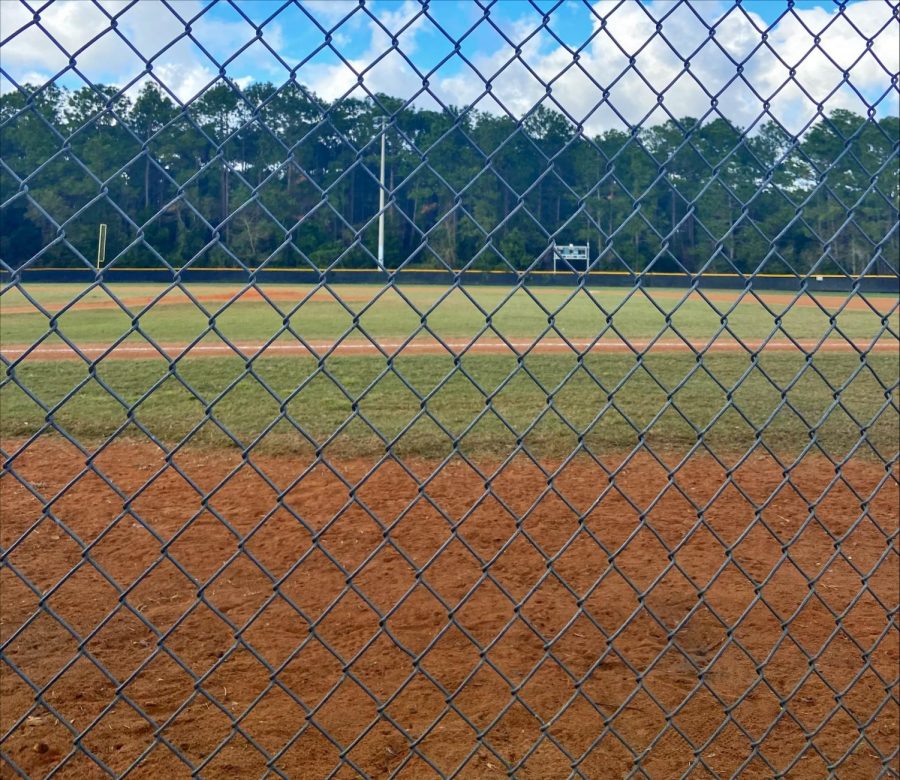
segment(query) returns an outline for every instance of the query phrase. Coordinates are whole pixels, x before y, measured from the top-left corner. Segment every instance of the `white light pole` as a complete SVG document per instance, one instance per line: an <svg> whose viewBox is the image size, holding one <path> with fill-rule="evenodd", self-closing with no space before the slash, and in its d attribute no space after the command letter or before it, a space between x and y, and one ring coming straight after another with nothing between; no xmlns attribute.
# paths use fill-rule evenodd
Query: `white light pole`
<svg viewBox="0 0 900 780"><path fill-rule="evenodd" d="M385 197L385 146L386 124L386 117L382 116L381 148L380 167L379 209L378 232L378 246L377 257L379 268L384 271L384 219Z"/></svg>

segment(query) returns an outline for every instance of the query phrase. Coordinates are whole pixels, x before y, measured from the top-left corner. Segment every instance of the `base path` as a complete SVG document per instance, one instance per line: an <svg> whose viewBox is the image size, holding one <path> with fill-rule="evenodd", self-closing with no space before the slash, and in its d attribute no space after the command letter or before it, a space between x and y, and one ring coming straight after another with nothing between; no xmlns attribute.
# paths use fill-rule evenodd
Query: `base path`
<svg viewBox="0 0 900 780"><path fill-rule="evenodd" d="M193 346L183 343L160 343L157 348L148 342L127 341L116 346L93 343L78 345L78 349L86 359L139 359L237 356L243 358L286 356L318 357L335 354L348 355L378 355L429 354L433 355L494 354L606 353L619 354L674 352L734 353L769 352L837 352L854 353L873 352L898 354L898 343L896 339L883 338L874 343L862 340L850 341L834 338L824 342L814 339L789 340L785 339L736 341L731 339L721 339L711 343L706 341L658 340L639 339L629 340L606 339L600 340L545 338L537 341L525 339L500 340L483 338L474 342L456 339L442 342L421 339L408 342L398 339L375 342L357 340L300 342L283 340L268 344L261 342L235 342L231 345L218 341L201 342ZM0 348L0 354L7 362L23 357L39 360L80 360L79 354L65 343L55 342L51 344L27 345L11 345Z"/></svg>
<svg viewBox="0 0 900 780"><path fill-rule="evenodd" d="M41 302L44 310L50 313L96 311L122 311L123 306L135 314L146 307L173 306L194 306L198 304L226 304L230 306L269 302L288 305L280 307L285 313L301 303L352 304L370 304L384 291L384 287L360 285L332 285L334 292L294 286L269 286L262 290L237 286L226 286L210 291L207 285L190 285L190 296L177 290L172 290L159 297L165 288L160 287L155 294L118 296L118 302L104 294L92 293L74 303L70 300ZM774 310L781 311L794 308L814 308L834 312L846 310L893 313L898 307L896 296L866 294L809 294L757 291L752 294L739 290L705 290L701 293L674 288L644 288L641 294L635 294L632 288L607 287L603 288L586 288L586 294L598 301L610 305L628 296L643 302L650 298L656 301L691 301L695 303L718 303L727 308L736 304L740 306L759 306L763 303ZM556 306L572 292L570 288L560 287L530 288L530 292L550 306ZM17 304L0 298L0 309L3 315L38 314L38 309L23 299ZM404 293L419 299L420 307L432 295L437 295L434 287L416 287L418 294L405 287ZM478 287L473 294L477 299L481 293L493 288ZM505 292L506 288L496 287L497 292Z"/></svg>

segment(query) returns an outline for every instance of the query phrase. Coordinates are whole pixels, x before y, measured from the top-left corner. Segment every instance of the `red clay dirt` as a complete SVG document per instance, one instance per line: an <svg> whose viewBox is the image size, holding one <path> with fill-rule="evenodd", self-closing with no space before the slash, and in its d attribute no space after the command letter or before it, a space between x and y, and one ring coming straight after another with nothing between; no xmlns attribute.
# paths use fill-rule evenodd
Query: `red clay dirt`
<svg viewBox="0 0 900 780"><path fill-rule="evenodd" d="M709 455L692 457L669 482L665 468L649 455L603 454L616 480L586 458L561 467L549 492L546 475L522 456L485 483L498 464L480 464L482 475L457 459L419 490L439 464L410 460L414 480L394 461L351 460L310 467L300 456L253 456L258 473L234 451L181 450L167 463L150 443L114 441L91 462L126 495L122 498L85 466L85 456L60 439L43 437L16 456L10 467L44 496L45 504L4 471L0 484L6 566L1 570L3 658L31 680L34 690L5 664L0 684L2 751L26 773L41 777L65 762L56 778L105 776L80 752L59 719L69 721L84 748L119 774L137 761L132 778L189 777L191 762L202 777L261 777L269 763L290 777L377 777L430 778L439 771L468 778L506 777L512 764L519 779L568 777L574 761L585 778L620 778L640 767L648 778L680 777L698 756L697 776L821 778L840 761L840 777L869 777L898 771L898 634L892 620L898 601L898 475L876 461L853 460L837 474L828 460L807 456L785 480L781 466L761 452L728 475ZM5 441L7 454L23 443Z"/></svg>
<svg viewBox="0 0 900 780"><path fill-rule="evenodd" d="M157 300L158 296L132 296L119 298L122 304L132 310L138 310L148 305L159 306L194 304L194 302L207 303L226 303L232 300L241 288L235 288L234 290L215 293L200 293L189 296L183 293L173 291L166 294L161 300ZM266 289L265 296L272 301L296 304L302 300L308 302L335 302L334 296L324 292L311 293L294 290ZM71 302L43 304L43 308L50 313L56 313L66 309L70 311L109 310L122 310L114 300L82 300L72 305ZM3 314L33 314L37 311L31 304L3 305L2 310ZM250 289L245 291L239 296L238 303L259 302L266 300L258 291ZM372 299L372 295L358 294L341 294L341 300L350 303L367 303Z"/></svg>
<svg viewBox="0 0 900 780"><path fill-rule="evenodd" d="M90 343L76 345L84 356L90 359L143 359L239 356L243 358L285 356L318 357L325 354L373 355L410 353L444 355L451 354L538 354L576 351L619 354L674 352L719 352L745 354L756 351L806 353L834 352L855 353L871 352L898 353L896 340L884 338L875 342L863 340L851 341L837 337L824 341L809 339L736 340L721 338L713 342L702 341L630 339L626 341L605 337L601 340L544 338L539 340L500 339L482 338L476 341L462 340L449 340L442 343L432 339L363 341L357 340L307 342L308 346L298 341L281 340L271 343L238 341L233 343L237 350L222 341L206 341L193 346L185 343L163 343L157 348L147 342L125 341L117 345ZM33 360L82 360L77 352L62 341L36 345L10 345L0 348L0 354L10 361L26 355Z"/></svg>
<svg viewBox="0 0 900 780"><path fill-rule="evenodd" d="M806 294L799 298L793 293L757 292L755 296L736 291L704 291L701 295L695 292L687 295L687 300L698 301L705 299L712 302L732 304L740 297L741 304L760 305L760 300L773 309L782 306L824 308L831 311L841 310L892 312L898 304L895 298L874 296L863 298L858 295L849 296L816 294L814 298ZM192 304L196 301L202 303L228 303L242 288L237 287L232 290L214 293L192 293L193 298L176 291L170 292L157 302L157 296L131 296L118 299L129 309L137 310L149 305L158 306ZM331 293L279 289L270 287L265 290L265 297L272 301L296 304L300 302L336 302ZM74 304L67 303L43 304L46 311L56 313L61 311L120 310L120 306L112 300L85 300ZM658 300L680 300L685 298L685 290L652 288L644 292ZM377 293L377 287L368 294L341 292L339 297L346 303L369 303ZM4 314L32 314L37 311L32 305L14 304L1 307ZM257 290L249 289L241 293L237 303L260 302L266 299ZM596 294L594 290L588 289L589 293Z"/></svg>

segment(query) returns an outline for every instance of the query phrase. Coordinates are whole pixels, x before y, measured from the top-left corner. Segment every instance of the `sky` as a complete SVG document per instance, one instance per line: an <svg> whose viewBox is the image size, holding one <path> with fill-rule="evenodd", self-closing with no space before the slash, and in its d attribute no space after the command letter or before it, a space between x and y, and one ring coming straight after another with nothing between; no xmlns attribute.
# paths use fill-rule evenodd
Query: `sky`
<svg viewBox="0 0 900 780"><path fill-rule="evenodd" d="M0 3L0 91L14 89L13 82L41 84L54 77L63 85L76 89L87 82L113 84L134 93L147 79L146 66L185 103L219 80L222 72L242 89L257 80L283 84L294 68L297 79L328 101L383 92L427 108L455 105L520 118L542 102L591 132L657 124L672 116L725 117L749 129L765 120L762 101L769 100L771 116L795 133L816 119L818 109L848 108L864 115L872 104L878 117L899 112L896 75L900 69L900 27L887 0L858 0L841 9L827 0L799 0L790 12L782 0L746 0L738 7L720 0L695 0L681 4L668 0L533 0L432 0L425 11L418 0L368 0L362 9L358 0L255 0L248 2L185 0L56 0L35 14L40 4L5 0Z"/></svg>

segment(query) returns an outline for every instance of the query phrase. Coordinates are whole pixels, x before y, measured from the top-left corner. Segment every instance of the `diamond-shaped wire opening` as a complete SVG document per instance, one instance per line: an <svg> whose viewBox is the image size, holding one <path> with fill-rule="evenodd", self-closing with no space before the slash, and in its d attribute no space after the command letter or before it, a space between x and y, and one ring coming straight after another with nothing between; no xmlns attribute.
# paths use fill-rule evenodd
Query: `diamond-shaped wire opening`
<svg viewBox="0 0 900 780"><path fill-rule="evenodd" d="M250 200L232 211L225 223L225 239L229 249L249 267L254 268L262 265L270 256L286 239L289 228L258 199L255 192L246 187L234 187L228 195L240 203L245 197Z"/></svg>
<svg viewBox="0 0 900 780"><path fill-rule="evenodd" d="M469 757L471 751L468 746L474 734L474 730L455 712L448 712L436 724L423 739L416 753L421 757L419 762L411 763L410 777L425 772L448 775L458 770Z"/></svg>
<svg viewBox="0 0 900 780"><path fill-rule="evenodd" d="M1 136L5 148L21 153L4 156L4 195L8 195L6 188L13 186L11 179L6 167L19 179L27 177L58 153L58 137L53 131L53 125L47 120L55 114L53 102L54 93L49 94L50 99L29 100L27 96L17 92L13 97L7 98L10 109L15 111L4 124Z"/></svg>
<svg viewBox="0 0 900 780"><path fill-rule="evenodd" d="M122 124L119 118L129 110L129 101L113 87L99 88L84 87L76 91L65 114L67 128L71 133L70 146L76 157L82 161L98 179L104 181L129 163L141 150L141 145ZM105 149L105 143L112 141L116 146L110 150Z"/></svg>
<svg viewBox="0 0 900 780"><path fill-rule="evenodd" d="M446 621L446 611L439 601L426 586L419 584L404 599L395 606L385 623L385 630L394 642L402 649L417 656L422 654L436 638L438 628Z"/></svg>
<svg viewBox="0 0 900 780"><path fill-rule="evenodd" d="M42 166L30 178L29 197L48 213L55 222L62 223L70 219L92 200L99 197L102 185L97 177L87 173L85 163L72 154L58 154Z"/></svg>

